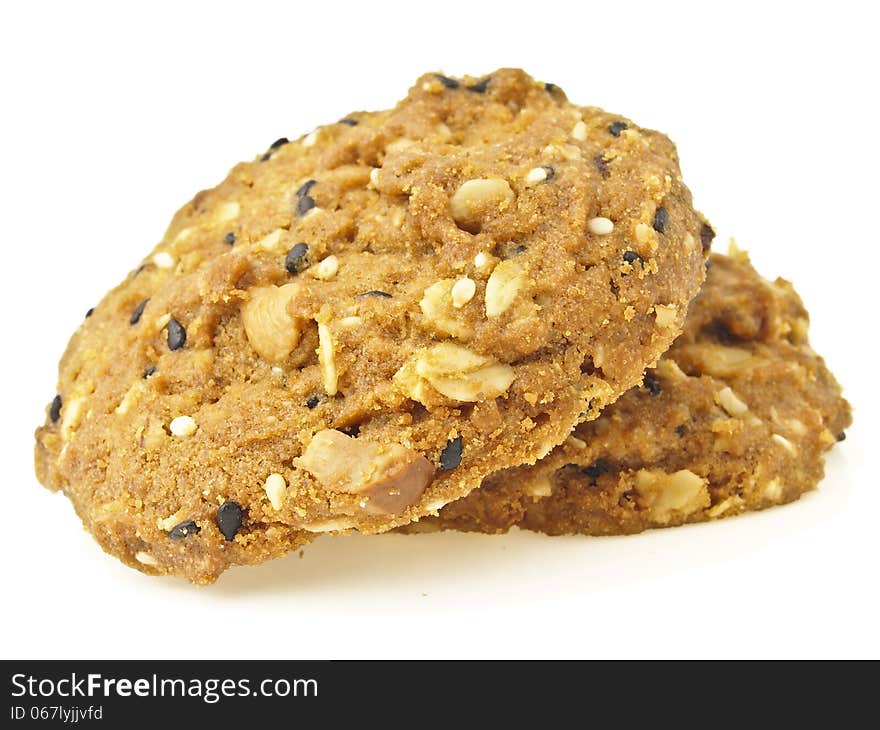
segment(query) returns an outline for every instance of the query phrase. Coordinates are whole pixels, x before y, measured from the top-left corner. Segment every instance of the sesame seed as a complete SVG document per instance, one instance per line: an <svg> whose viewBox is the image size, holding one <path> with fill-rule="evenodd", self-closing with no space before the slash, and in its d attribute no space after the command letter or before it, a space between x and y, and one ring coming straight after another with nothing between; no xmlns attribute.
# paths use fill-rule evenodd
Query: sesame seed
<svg viewBox="0 0 880 730"><path fill-rule="evenodd" d="M294 245L288 252L285 258L285 267L288 272L292 274L296 274L308 265L306 259L309 247L306 243L301 242Z"/></svg>
<svg viewBox="0 0 880 730"><path fill-rule="evenodd" d="M157 366L153 365L149 365L144 369L143 374L143 378L146 379L155 374L158 370Z"/></svg>
<svg viewBox="0 0 880 730"><path fill-rule="evenodd" d="M351 126L355 126L358 124L358 120L348 117L339 120L339 123L344 125Z"/></svg>
<svg viewBox="0 0 880 730"><path fill-rule="evenodd" d="M648 391L653 398L659 395L661 391L661 387L659 381L655 378L649 375L645 375L643 381L643 385Z"/></svg>
<svg viewBox="0 0 880 730"><path fill-rule="evenodd" d="M302 146L308 148L314 146L317 141L318 135L318 130L316 129L302 139Z"/></svg>
<svg viewBox="0 0 880 730"><path fill-rule="evenodd" d="M590 219L587 224L587 227L590 232L596 235L608 235L614 231L614 224L609 218L601 216Z"/></svg>
<svg viewBox="0 0 880 730"><path fill-rule="evenodd" d="M486 90L491 79L491 77L487 77L479 81L466 87L468 91L476 93L485 93Z"/></svg>
<svg viewBox="0 0 880 730"><path fill-rule="evenodd" d="M481 269L487 266L489 262L489 256L484 252L480 252L475 255L474 261L474 265L477 269Z"/></svg>
<svg viewBox="0 0 880 730"><path fill-rule="evenodd" d="M449 440L440 455L439 462L440 469L445 471L455 469L461 464L463 448L462 436Z"/></svg>
<svg viewBox="0 0 880 730"><path fill-rule="evenodd" d="M355 299L370 297L387 298L392 298L392 294L379 290L370 290L356 295Z"/></svg>
<svg viewBox="0 0 880 730"><path fill-rule="evenodd" d="M544 167L534 167L525 175L525 182L530 185L537 184L546 180L548 176L547 171Z"/></svg>
<svg viewBox="0 0 880 730"><path fill-rule="evenodd" d="M796 446L793 443L783 436L779 434L774 433L771 437L774 441L778 443L786 449L790 453L795 456L797 452Z"/></svg>
<svg viewBox="0 0 880 730"><path fill-rule="evenodd" d="M85 318L87 318L91 317L94 312L95 307L94 309L94 307L88 310L85 315Z"/></svg>
<svg viewBox="0 0 880 730"><path fill-rule="evenodd" d="M370 184L374 187L378 187L378 181L380 168L372 168L369 176Z"/></svg>
<svg viewBox="0 0 880 730"><path fill-rule="evenodd" d="M273 473L268 476L264 486L264 490L274 510L279 511L283 505L283 500L286 493L287 484L283 476L277 473Z"/></svg>
<svg viewBox="0 0 880 730"><path fill-rule="evenodd" d="M451 297L454 308L460 308L467 304L473 298L476 289L476 285L474 281L468 277L464 277L455 282L451 290Z"/></svg>
<svg viewBox="0 0 880 730"><path fill-rule="evenodd" d="M243 514L241 506L235 502L231 501L227 501L220 506L216 515L216 523L220 531L228 541L232 541L241 527Z"/></svg>
<svg viewBox="0 0 880 730"><path fill-rule="evenodd" d="M309 211L314 208L316 204L313 198L307 195L298 198L295 210L298 217L302 217Z"/></svg>
<svg viewBox="0 0 880 730"><path fill-rule="evenodd" d="M703 223L700 233L700 238L702 249L704 252L709 250L715 237L715 232L708 223Z"/></svg>
<svg viewBox="0 0 880 730"><path fill-rule="evenodd" d="M622 121L617 120L613 122L609 125L608 130L611 135L615 137L619 137L622 131L628 129L628 124Z"/></svg>
<svg viewBox="0 0 880 730"><path fill-rule="evenodd" d="M310 410L315 408L319 404L320 400L319 396L315 395L311 395L307 400L305 405Z"/></svg>
<svg viewBox="0 0 880 730"><path fill-rule="evenodd" d="M190 520L181 523L173 527L168 533L169 538L176 540L183 539L189 536L200 532L200 528L194 521Z"/></svg>
<svg viewBox="0 0 880 730"><path fill-rule="evenodd" d="M149 298L146 298L137 305L130 317L130 324L134 325L138 323L148 302L149 302Z"/></svg>
<svg viewBox="0 0 880 730"><path fill-rule="evenodd" d="M145 565L152 566L156 566L159 564L157 560L153 556L148 553L143 551L140 551L135 554L135 559L139 562Z"/></svg>
<svg viewBox="0 0 880 730"><path fill-rule="evenodd" d="M274 150L285 145L289 144L289 139L285 137L281 137L276 140L270 145L269 149Z"/></svg>
<svg viewBox="0 0 880 730"><path fill-rule="evenodd" d="M60 395L56 395L53 399L50 405L49 410L49 417L51 422L54 423L58 421L60 416L62 405L62 399Z"/></svg>
<svg viewBox="0 0 880 730"><path fill-rule="evenodd" d="M836 436L836 440L839 442L846 440L846 431L842 431Z"/></svg>
<svg viewBox="0 0 880 730"><path fill-rule="evenodd" d="M659 233L665 233L669 222L669 214L665 207L660 206L656 209L653 224L653 229Z"/></svg>
<svg viewBox="0 0 880 730"><path fill-rule="evenodd" d="M636 261L643 262L642 258L638 253L629 250L624 252L622 257L625 262L633 265Z"/></svg>
<svg viewBox="0 0 880 730"><path fill-rule="evenodd" d="M161 269L170 269L174 267L176 262L173 256L167 252L161 251L153 255L152 260L157 267Z"/></svg>
<svg viewBox="0 0 880 730"><path fill-rule="evenodd" d="M585 141L587 138L587 128L586 124L582 121L578 121L574 126L571 132L573 138L579 141Z"/></svg>
<svg viewBox="0 0 880 730"><path fill-rule="evenodd" d="M598 477L610 470L610 464L604 459L598 459L591 465L583 467L577 467L579 471L590 479L592 486L596 486Z"/></svg>
<svg viewBox="0 0 880 730"><path fill-rule="evenodd" d="M460 86L458 80L450 78L440 74L434 74L435 78L445 87L448 89L456 89Z"/></svg>
<svg viewBox="0 0 880 730"><path fill-rule="evenodd" d="M185 415L175 417L169 424L169 429L172 435L179 437L188 437L195 433L198 427L194 419L191 416Z"/></svg>
<svg viewBox="0 0 880 730"><path fill-rule="evenodd" d="M604 155L600 154L593 158L593 162L602 177L605 178L609 177L609 162L605 159Z"/></svg>
<svg viewBox="0 0 880 730"><path fill-rule="evenodd" d="M234 245L236 242L236 236L234 232L228 232L224 237L224 242L229 245Z"/></svg>
<svg viewBox="0 0 880 730"><path fill-rule="evenodd" d="M298 197L303 197L309 194L311 188L318 182L314 179L309 179L298 188L295 194Z"/></svg>
<svg viewBox="0 0 880 730"><path fill-rule="evenodd" d="M175 319L171 318L168 322L167 327L167 343L170 350L174 351L182 348L185 344L187 335L184 327Z"/></svg>

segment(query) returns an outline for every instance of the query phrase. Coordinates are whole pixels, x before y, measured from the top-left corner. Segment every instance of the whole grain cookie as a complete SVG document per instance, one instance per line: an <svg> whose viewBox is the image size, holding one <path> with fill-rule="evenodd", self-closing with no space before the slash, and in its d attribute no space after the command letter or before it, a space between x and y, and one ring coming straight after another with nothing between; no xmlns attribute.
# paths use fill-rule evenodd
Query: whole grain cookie
<svg viewBox="0 0 880 730"><path fill-rule="evenodd" d="M563 441L577 420L590 419L632 385L673 340L703 277L703 250L711 232L692 208L671 141L622 117L570 104L557 87L536 82L519 70L502 70L480 79L423 75L397 108L377 113L355 113L292 142L281 138L254 161L237 165L218 187L200 193L176 214L162 242L124 282L106 296L76 332L61 362L58 394L37 434L36 468L43 484L68 494L81 518L105 549L148 573L178 573L196 581L211 581L228 565L257 562L297 547L316 533L351 529L377 533L408 522L466 494L497 469L535 461Z"/></svg>
<svg viewBox="0 0 880 730"><path fill-rule="evenodd" d="M413 531L442 528L501 533L514 525L551 534L579 533L601 535L634 533L650 528L715 519L792 501L816 486L823 476L823 453L841 439L851 421L850 410L835 379L807 342L808 315L790 283L778 278L774 283L760 278L743 252L729 256L712 254L707 282L690 309L684 332L656 368L647 372L642 386L625 394L596 420L577 427L567 441L534 466L514 468L491 476L466 498L445 507L438 516L408 527Z"/></svg>

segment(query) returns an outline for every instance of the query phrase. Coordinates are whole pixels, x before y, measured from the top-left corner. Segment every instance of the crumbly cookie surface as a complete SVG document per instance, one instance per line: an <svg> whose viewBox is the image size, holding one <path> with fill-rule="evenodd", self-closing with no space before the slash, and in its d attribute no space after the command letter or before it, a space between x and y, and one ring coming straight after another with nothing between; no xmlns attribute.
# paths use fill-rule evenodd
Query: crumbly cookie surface
<svg viewBox="0 0 880 730"><path fill-rule="evenodd" d="M628 392L594 421L578 426L567 441L534 466L515 468L492 476L466 498L446 506L439 515L409 526L414 531L442 528L502 533L514 525L551 534L577 533L603 535L635 533L647 529L715 519L792 501L816 486L823 476L823 453L841 439L851 421L850 410L835 379L807 342L808 314L789 282L762 280L742 252L729 257L713 253L705 287L691 305L684 332L654 370L647 371L642 386Z"/></svg>
<svg viewBox="0 0 880 730"><path fill-rule="evenodd" d="M142 570L210 581L228 565L257 562L297 547L316 533L354 528L376 533L408 522L470 492L490 472L539 459L561 442L579 419L589 419L633 384L670 344L703 277L703 248L712 233L692 208L670 140L620 117L569 103L557 87L536 82L519 70L500 70L485 78L454 80L433 73L422 77L399 105L390 111L354 114L292 142L280 139L254 161L240 164L214 189L201 192L176 214L163 240L127 279L105 297L75 333L61 362L58 393L37 436L37 472L43 484L67 493L87 527L107 550Z"/></svg>

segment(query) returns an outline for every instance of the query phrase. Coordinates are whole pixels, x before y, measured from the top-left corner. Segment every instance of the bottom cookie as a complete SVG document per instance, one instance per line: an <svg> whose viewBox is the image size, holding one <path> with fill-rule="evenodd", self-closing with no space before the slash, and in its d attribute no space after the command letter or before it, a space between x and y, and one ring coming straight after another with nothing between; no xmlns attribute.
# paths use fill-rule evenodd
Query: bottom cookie
<svg viewBox="0 0 880 730"><path fill-rule="evenodd" d="M816 486L824 474L824 452L844 437L844 430L851 422L850 409L836 380L807 342L808 316L798 295L786 280L766 281L753 269L746 254L737 251L729 256L714 254L703 290L691 305L683 333L654 369L647 371L643 385L626 393L596 420L579 425L564 443L535 465L504 470L488 477L477 491L403 530L417 532L450 529L498 533L515 526L554 535L572 533L596 535L630 534L653 528L710 520L793 501Z"/></svg>

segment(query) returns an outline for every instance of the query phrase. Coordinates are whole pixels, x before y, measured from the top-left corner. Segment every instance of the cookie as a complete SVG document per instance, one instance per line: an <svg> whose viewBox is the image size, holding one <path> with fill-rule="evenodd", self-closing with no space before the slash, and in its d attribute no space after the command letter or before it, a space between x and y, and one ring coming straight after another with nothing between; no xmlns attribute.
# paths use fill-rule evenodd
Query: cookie
<svg viewBox="0 0 880 730"><path fill-rule="evenodd" d="M642 386L625 394L596 420L577 427L567 441L534 466L515 468L493 475L467 497L444 508L438 516L411 526L412 530L451 529L501 533L514 525L554 535L570 533L605 535L636 533L646 529L716 519L792 501L816 486L823 476L823 453L840 440L851 421L849 404L841 397L841 388L807 341L808 315L791 285L784 280L766 281L756 273L744 252L729 256L712 254L707 281L688 314L684 332L654 370L647 371Z"/></svg>
<svg viewBox="0 0 880 730"><path fill-rule="evenodd" d="M237 165L217 188L201 192L176 214L163 240L126 280L103 299L75 333L61 362L58 393L37 436L36 463L41 482L68 495L87 528L110 553L148 573L175 573L206 583L230 565L258 562L298 547L317 533L353 529L377 533L417 519L468 493L493 471L537 460L563 441L578 420L589 419L638 381L679 332L686 308L703 280L704 245L711 232L692 207L671 141L616 115L571 104L557 87L536 82L519 70L501 70L481 79L424 75L392 111L355 113L292 142L281 138L253 161Z"/></svg>

